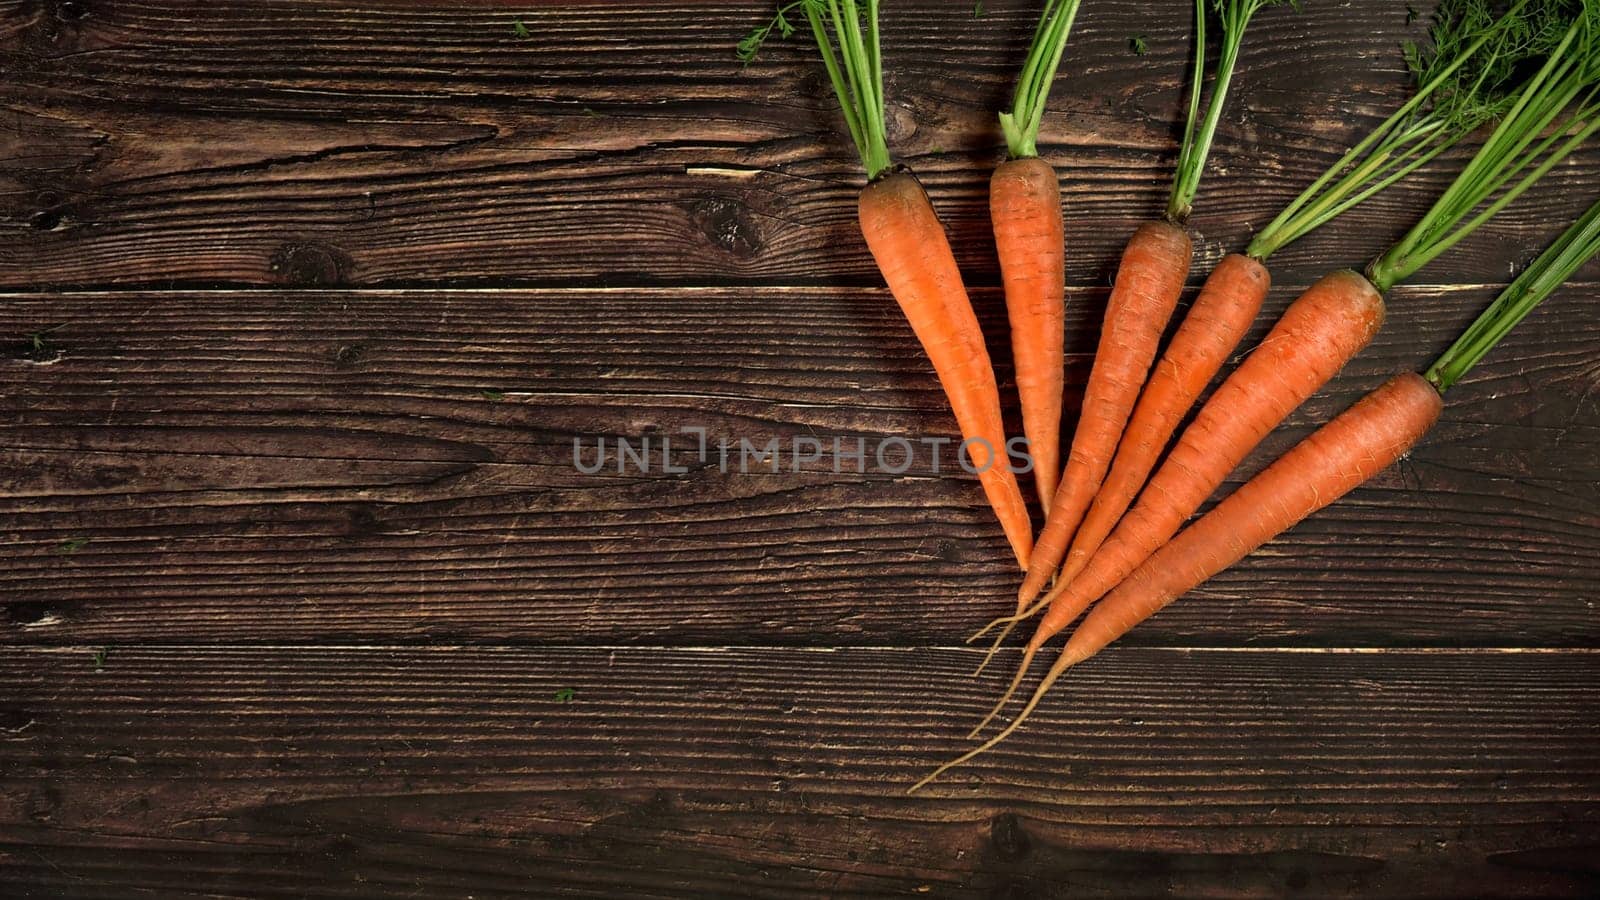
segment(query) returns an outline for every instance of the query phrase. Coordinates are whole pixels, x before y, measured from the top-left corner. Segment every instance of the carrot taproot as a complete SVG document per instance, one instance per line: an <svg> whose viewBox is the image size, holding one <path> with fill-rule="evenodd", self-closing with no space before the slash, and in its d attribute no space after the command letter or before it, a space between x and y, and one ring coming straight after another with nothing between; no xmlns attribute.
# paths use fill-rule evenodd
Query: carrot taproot
<svg viewBox="0 0 1600 900"><path fill-rule="evenodd" d="M1019 608L1033 598L1055 570L1078 523L1100 485L1157 350L1161 334L1177 302L1188 273L1193 245L1184 229L1162 220L1143 224L1126 245L1107 307L1096 352L1067 461L1044 527L1035 543L1033 558L1019 593Z"/></svg>
<svg viewBox="0 0 1600 900"><path fill-rule="evenodd" d="M1184 416L1232 353L1257 315L1271 285L1268 270L1257 260L1238 254L1229 254L1213 269L1140 395L1109 471L1074 537L1057 579L1069 583L1083 568L1137 496Z"/></svg>
<svg viewBox="0 0 1600 900"><path fill-rule="evenodd" d="M1346 269L1322 278L1292 303L1256 349L1224 381L1201 408L1127 514L1073 578L1061 581L1033 606L1049 608L1029 642L1012 684L974 732L981 730L1008 703L1039 648L1165 544L1263 438L1370 342L1384 319L1383 296L1360 274ZM990 624L1008 623L1031 616L1033 608Z"/></svg>
<svg viewBox="0 0 1600 900"><path fill-rule="evenodd" d="M1021 567L1028 566L1032 540L1031 522L1015 475L1005 458L1005 437L997 384L978 320L972 308L946 234L919 181L903 170L879 178L859 194L859 221L864 238L890 290L933 365L964 438L971 462Z"/></svg>
<svg viewBox="0 0 1600 900"><path fill-rule="evenodd" d="M1046 0L1033 40L1017 80L1010 110L998 114L1009 157L995 169L990 180L990 213L1008 313L1017 392L1040 505L1049 510L1060 473L1060 429L1064 382L1064 321L1065 253L1059 179L1053 167L1039 157L1037 140L1048 95L1081 0Z"/></svg>
<svg viewBox="0 0 1600 900"><path fill-rule="evenodd" d="M896 167L889 156L877 0L796 0L781 5L774 19L739 42L738 54L746 62L753 60L775 27L784 36L798 30L784 17L798 8L805 16L868 180L858 202L858 222L876 264L932 363L962 433L964 448L1019 564L1025 570L1030 560L1032 528L1015 474L1009 464L998 387L983 336L942 225L920 183L902 167Z"/></svg>
<svg viewBox="0 0 1600 900"><path fill-rule="evenodd" d="M987 742L928 774L913 790L997 745L1020 727L1036 709L1041 699L1069 668L1088 659L1179 596L1239 560L1276 535L1339 498L1397 460L1434 425L1443 407L1439 391L1419 374L1408 373L1393 378L1328 423L1243 486L1139 566L1131 576L1101 601L1072 634L1063 650L1016 719Z"/></svg>
<svg viewBox="0 0 1600 900"><path fill-rule="evenodd" d="M1064 237L1059 180L1053 167L1036 156L1010 159L997 167L990 180L990 214L1006 298L1017 389L1023 425L1041 505L1049 509L1060 473L1060 429L1064 384Z"/></svg>

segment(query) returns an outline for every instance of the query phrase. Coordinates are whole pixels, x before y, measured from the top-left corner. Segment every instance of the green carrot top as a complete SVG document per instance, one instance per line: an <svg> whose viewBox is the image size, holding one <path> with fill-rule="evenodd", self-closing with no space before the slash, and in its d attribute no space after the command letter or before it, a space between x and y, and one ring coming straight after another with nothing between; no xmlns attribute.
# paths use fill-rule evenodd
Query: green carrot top
<svg viewBox="0 0 1600 900"><path fill-rule="evenodd" d="M1010 157L1014 159L1038 156L1037 138L1047 97L1080 4L1080 0L1047 0L1018 81L1011 110L999 114Z"/></svg>
<svg viewBox="0 0 1600 900"><path fill-rule="evenodd" d="M1512 97L1504 118L1429 211L1405 235L1368 267L1368 278L1383 292L1411 275L1456 244L1523 193L1600 128L1600 0L1565 3L1557 1L1542 4L1548 26L1560 32L1543 64Z"/></svg>
<svg viewBox="0 0 1600 900"><path fill-rule="evenodd" d="M1456 383L1514 327L1579 268L1600 253L1600 201L1597 201L1500 294L1491 304L1425 372L1424 376L1442 393Z"/></svg>
<svg viewBox="0 0 1600 900"><path fill-rule="evenodd" d="M1531 0L1515 0L1503 14L1494 15L1489 0L1442 0L1434 14L1428 47L1406 44L1403 55L1414 77L1415 94L1318 178L1252 239L1246 253L1263 262L1275 251L1295 241L1405 177L1461 141L1484 124L1503 115L1514 100L1512 94L1526 79L1529 60L1541 61L1554 44L1544 4Z"/></svg>
<svg viewBox="0 0 1600 900"><path fill-rule="evenodd" d="M781 7L772 21L756 29L738 43L738 58L747 63L753 60L774 27L786 38L796 29L786 16L799 8L809 24L842 111L848 129L870 182L892 168L886 141L886 121L878 21L878 0L796 0Z"/></svg>
<svg viewBox="0 0 1600 900"><path fill-rule="evenodd" d="M1222 23L1222 42L1210 99L1201 119L1201 95L1205 76L1207 0L1196 0L1196 28L1194 62L1190 78L1190 100L1183 139L1166 215L1173 223L1182 223L1189 215L1224 106L1246 29L1255 13L1264 7L1288 2L1298 10L1301 0L1211 0Z"/></svg>

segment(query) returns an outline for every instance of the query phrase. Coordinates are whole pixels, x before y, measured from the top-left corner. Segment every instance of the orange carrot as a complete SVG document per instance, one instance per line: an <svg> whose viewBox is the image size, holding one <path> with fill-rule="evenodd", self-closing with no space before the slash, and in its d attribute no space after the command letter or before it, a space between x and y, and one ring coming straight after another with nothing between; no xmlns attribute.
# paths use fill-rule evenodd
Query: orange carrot
<svg viewBox="0 0 1600 900"><path fill-rule="evenodd" d="M858 8L852 0L811 0L782 6L770 24L756 29L738 44L739 57L750 62L774 28L786 36L796 29L784 16L799 7L809 25L869 183L859 196L859 225L879 269L933 365L964 438L963 447L1000 522L1020 567L1028 568L1033 530L1014 471L1010 468L997 385L984 339L943 227L919 181L891 161L888 150L877 0Z"/></svg>
<svg viewBox="0 0 1600 900"><path fill-rule="evenodd" d="M1515 279L1423 374L1396 375L1294 447L1140 564L1094 608L1071 636L1061 654L1015 721L987 743L943 766L914 786L913 790L945 771L988 750L1019 728L1066 669L1088 659L1166 605L1383 470L1414 446L1440 417L1443 395L1558 287L1600 253L1600 202L1596 202ZM1023 671L1040 645L1033 641L1026 652Z"/></svg>
<svg viewBox="0 0 1600 900"><path fill-rule="evenodd" d="M1435 424L1443 407L1440 391L1417 373L1397 375L1310 435L1150 557L1090 612L1069 639L1063 654L1068 666L1089 658L1173 600L1238 561L1275 536L1338 499L1396 461Z"/></svg>
<svg viewBox="0 0 1600 900"><path fill-rule="evenodd" d="M1041 506L1050 508L1060 472L1060 422L1063 398L1064 276L1064 241L1059 180L1051 165L1038 158L1037 140L1048 95L1081 0L1046 0L1033 40L1018 77L1010 109L998 115L1006 141L1009 159L996 168L990 183L990 211L1007 303L1018 395Z"/></svg>
<svg viewBox="0 0 1600 900"><path fill-rule="evenodd" d="M1337 499L1393 463L1431 428L1443 408L1440 393L1420 375L1409 373L1395 377L1325 425L1239 489L1150 558L1094 608L1075 632L1016 720L983 745L936 770L915 787L997 745L1024 723L1043 697L1067 669L1087 659L1176 598L1236 562L1268 540Z"/></svg>
<svg viewBox="0 0 1600 900"><path fill-rule="evenodd" d="M1064 384L1064 240L1059 181L1053 167L1036 156L1008 160L995 169L990 182L991 221L1005 289L1018 394L1026 436L1041 504L1049 509L1060 472L1059 436Z"/></svg>
<svg viewBox="0 0 1600 900"><path fill-rule="evenodd" d="M1078 524L1099 487L1155 355L1163 331L1176 304L1188 274L1192 245L1183 228L1158 220L1141 226L1126 245L1103 321L1100 338L1065 468L1019 595L1019 609L1032 599L1055 571Z"/></svg>
<svg viewBox="0 0 1600 900"><path fill-rule="evenodd" d="M877 179L859 194L859 223L866 242L888 286L933 364L968 447L969 456L1021 567L1028 567L1032 540L1031 524L1017 480L1005 456L1005 437L997 384L979 323L973 311L944 230L920 182L903 170Z"/></svg>
<svg viewBox="0 0 1600 900"><path fill-rule="evenodd" d="M1242 339L1259 310L1270 285L1270 274L1260 262L1239 254L1229 254L1215 267L1142 391L1108 474L1075 536L1057 580L1069 583L1082 569L1136 497L1184 416Z"/></svg>
<svg viewBox="0 0 1600 900"><path fill-rule="evenodd" d="M1195 0L1196 45L1190 77L1190 99L1183 137L1164 221L1144 225L1125 248L1065 470L1018 597L1019 613L1037 595L1058 568L1109 468L1188 273L1192 247L1181 227L1190 213L1225 104L1246 31L1254 13L1283 0ZM1206 22L1213 12L1222 20L1222 35L1209 100L1201 106L1206 80Z"/></svg>
<svg viewBox="0 0 1600 900"><path fill-rule="evenodd" d="M1362 275L1346 269L1324 277L1294 301L1252 354L1222 383L1181 436L1136 503L1074 579L1062 582L1034 606L1050 606L1031 640L1009 689L974 732L985 726L1009 700L1039 649L1091 604L1113 588L1170 539L1260 441L1290 413L1331 378L1376 335L1385 314L1382 296ZM1032 613L1031 609L1001 621L1013 621Z"/></svg>

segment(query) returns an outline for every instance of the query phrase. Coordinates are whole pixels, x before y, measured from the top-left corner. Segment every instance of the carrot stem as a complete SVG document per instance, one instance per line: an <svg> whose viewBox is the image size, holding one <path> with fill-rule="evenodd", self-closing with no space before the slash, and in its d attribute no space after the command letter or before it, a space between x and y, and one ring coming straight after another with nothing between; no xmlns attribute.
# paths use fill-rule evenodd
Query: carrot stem
<svg viewBox="0 0 1600 900"><path fill-rule="evenodd" d="M1166 214L1168 220L1180 224L1187 219L1198 191L1202 173L1219 124L1246 30L1254 14L1262 8L1283 0L1221 0L1217 4L1222 26L1221 48L1211 92L1203 119L1198 121L1205 70L1205 26L1207 15L1207 0L1196 0L1196 37L1195 60L1191 77L1191 95L1184 136Z"/></svg>
<svg viewBox="0 0 1600 900"><path fill-rule="evenodd" d="M882 83L881 52L878 36L878 0L865 0L865 16L861 15L853 0L804 0L802 5L851 136L869 180L875 180L893 167L887 148L887 133ZM753 57L755 49L741 45L740 53ZM862 37L862 18L868 21L868 38ZM834 29L830 38L828 23Z"/></svg>
<svg viewBox="0 0 1600 900"><path fill-rule="evenodd" d="M1540 303L1579 268L1600 253L1600 202L1596 202L1501 293L1496 299L1423 374L1442 394L1454 385Z"/></svg>
<svg viewBox="0 0 1600 900"><path fill-rule="evenodd" d="M1382 291L1403 280L1455 245L1514 200L1600 128L1600 18L1587 3L1573 17L1541 67L1515 95L1508 112L1463 170L1414 227L1369 266L1369 277Z"/></svg>
<svg viewBox="0 0 1600 900"><path fill-rule="evenodd" d="M1031 715L1047 692L1068 668L1079 661L1064 653L1049 671L1019 715L1003 730L980 746L940 766L908 789L907 793L913 793L951 769L963 764L992 749L1016 731Z"/></svg>
<svg viewBox="0 0 1600 900"><path fill-rule="evenodd" d="M1016 87L1011 110L999 115L1011 159L1037 157L1037 138L1049 90L1063 55L1081 0L1047 0Z"/></svg>

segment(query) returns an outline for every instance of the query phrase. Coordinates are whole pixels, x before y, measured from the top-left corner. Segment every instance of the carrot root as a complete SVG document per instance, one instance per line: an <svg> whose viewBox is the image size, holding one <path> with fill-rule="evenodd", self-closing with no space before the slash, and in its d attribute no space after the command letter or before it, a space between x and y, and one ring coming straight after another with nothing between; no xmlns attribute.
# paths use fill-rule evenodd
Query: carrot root
<svg viewBox="0 0 1600 900"><path fill-rule="evenodd" d="M992 720L996 718L1010 701L1026 676L1036 654L1038 646L1030 643L1026 649L1012 680L1000 698L987 714L967 735L968 739L975 739Z"/></svg>
<svg viewBox="0 0 1600 900"><path fill-rule="evenodd" d="M896 172L870 183L859 195L858 217L862 233L880 272L933 366L964 439L971 442L968 451L983 490L1002 527L1020 567L1028 567L1032 545L1032 525L1018 482L1006 460L1006 439L997 384L985 341L944 229L921 184L908 172Z"/></svg>
<svg viewBox="0 0 1600 900"><path fill-rule="evenodd" d="M1077 426L1046 522L1034 545L1030 564L1018 593L1019 605L1029 603L1044 587L1058 567L1108 468L1157 352L1160 339L1182 291L1192 257L1192 244L1185 230L1163 220L1142 225L1129 240L1123 252L1105 315Z"/></svg>
<svg viewBox="0 0 1600 900"><path fill-rule="evenodd" d="M994 640L978 666L973 672L971 677L977 677L985 670L1003 644L1005 640L1013 631L1017 623L1013 622L1007 625Z"/></svg>
<svg viewBox="0 0 1600 900"><path fill-rule="evenodd" d="M1066 670L1080 661L1064 652L1046 675L1016 719L1000 732L981 745L940 766L909 788L907 794L914 793L949 770L964 764L994 748L1021 727L1035 710L1044 696Z"/></svg>

